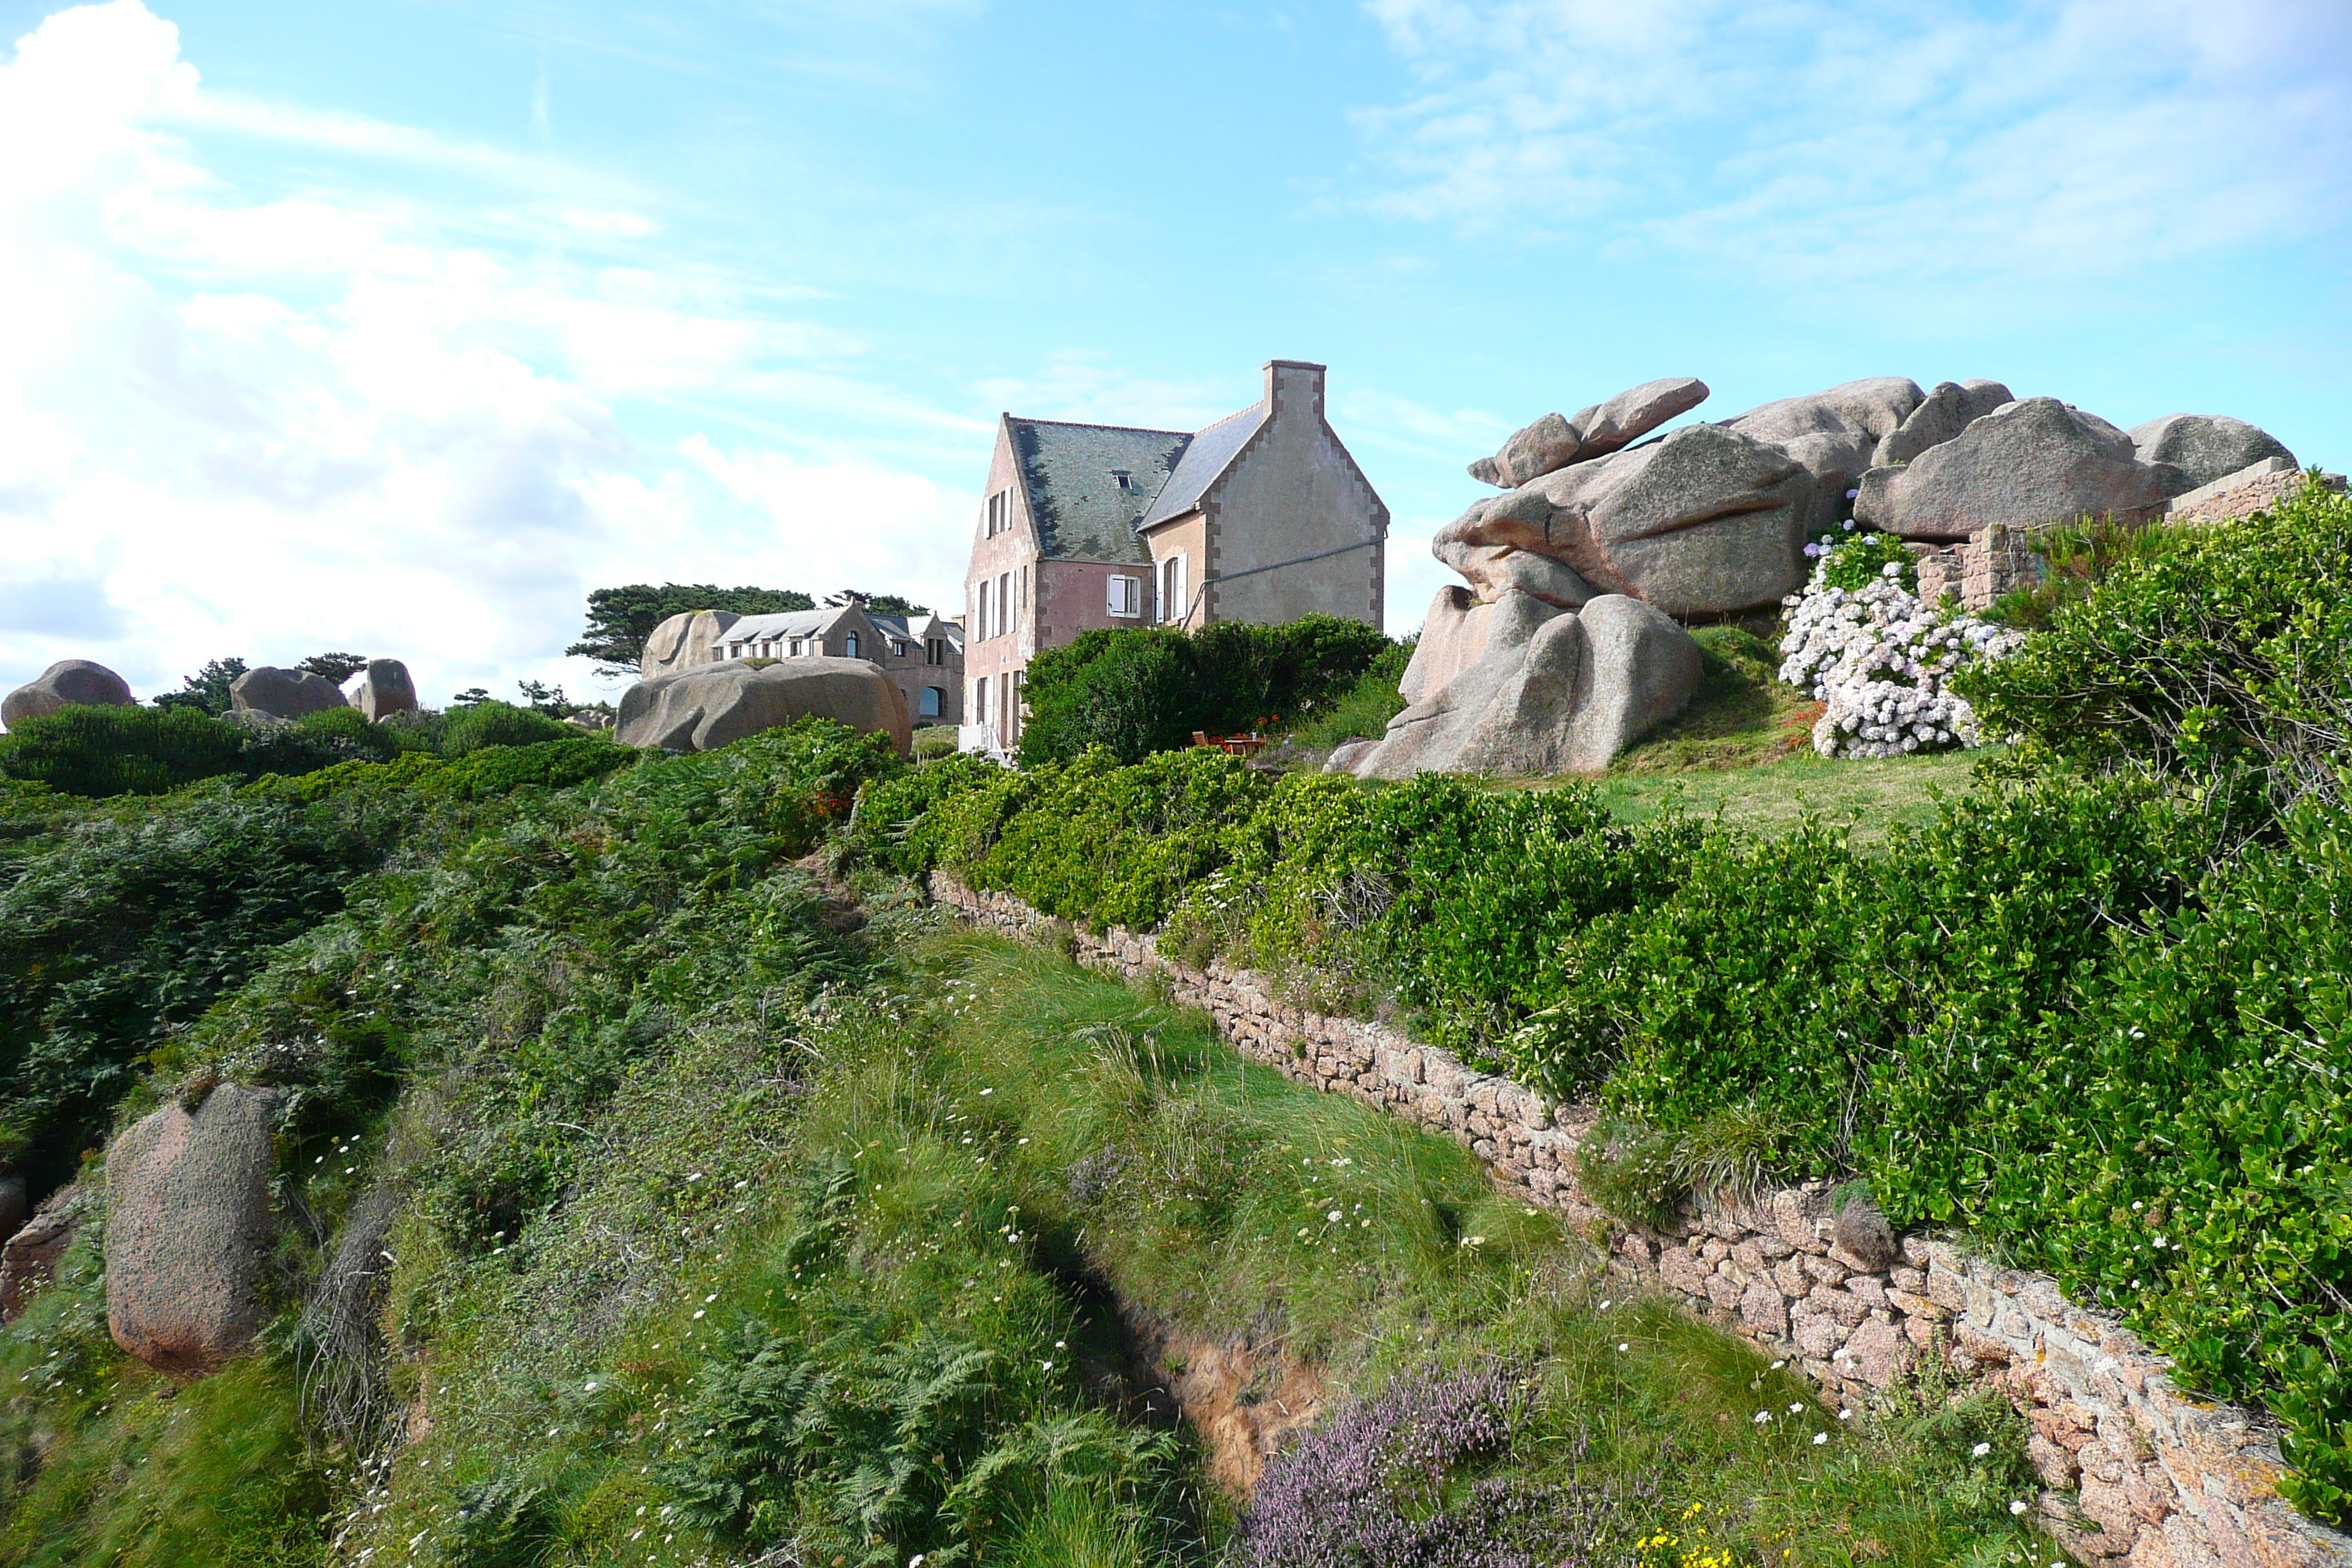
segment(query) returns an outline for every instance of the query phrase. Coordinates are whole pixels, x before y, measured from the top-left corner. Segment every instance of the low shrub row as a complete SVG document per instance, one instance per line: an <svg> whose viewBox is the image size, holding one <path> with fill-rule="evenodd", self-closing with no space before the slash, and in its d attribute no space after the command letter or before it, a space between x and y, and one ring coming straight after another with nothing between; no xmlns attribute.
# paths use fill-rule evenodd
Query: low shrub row
<svg viewBox="0 0 2352 1568"><path fill-rule="evenodd" d="M403 713L373 724L355 709L331 708L289 723L215 718L196 706L179 704L150 708L74 705L23 722L0 739L0 779L38 783L59 794L89 797L158 795L213 777L297 776L348 762L386 762L410 754L460 758L488 747L516 747L581 738L579 730L530 710L487 700L442 713Z"/></svg>

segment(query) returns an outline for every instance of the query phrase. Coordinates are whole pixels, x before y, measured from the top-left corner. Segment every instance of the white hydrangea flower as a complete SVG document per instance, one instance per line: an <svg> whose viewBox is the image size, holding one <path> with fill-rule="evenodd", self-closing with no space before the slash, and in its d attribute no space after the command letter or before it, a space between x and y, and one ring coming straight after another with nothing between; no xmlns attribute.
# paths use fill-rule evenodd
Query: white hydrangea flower
<svg viewBox="0 0 2352 1568"><path fill-rule="evenodd" d="M1901 563L1890 563L1862 589L1831 587L1824 578L1843 541L1823 549L1803 593L1791 597L1779 678L1826 705L1812 731L1815 749L1825 756L1885 757L1982 741L1969 704L1948 689L1949 678L1973 663L2003 656L2022 641L2023 635L1927 603L1901 586Z"/></svg>

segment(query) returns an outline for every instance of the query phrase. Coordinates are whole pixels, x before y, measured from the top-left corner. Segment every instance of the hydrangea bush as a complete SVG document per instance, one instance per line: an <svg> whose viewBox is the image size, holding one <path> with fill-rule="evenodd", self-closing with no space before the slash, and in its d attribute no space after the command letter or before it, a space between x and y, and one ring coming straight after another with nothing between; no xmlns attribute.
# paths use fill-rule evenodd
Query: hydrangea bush
<svg viewBox="0 0 2352 1568"><path fill-rule="evenodd" d="M2021 636L1916 596L1915 565L1901 541L1889 534L1865 531L1827 536L1806 549L1816 563L1804 591L1787 599L1789 629L1781 643L1780 679L1807 691L1826 706L1813 731L1814 748L1824 756L1886 757L1980 742L1974 710L1948 685L1956 673L2009 652Z"/></svg>

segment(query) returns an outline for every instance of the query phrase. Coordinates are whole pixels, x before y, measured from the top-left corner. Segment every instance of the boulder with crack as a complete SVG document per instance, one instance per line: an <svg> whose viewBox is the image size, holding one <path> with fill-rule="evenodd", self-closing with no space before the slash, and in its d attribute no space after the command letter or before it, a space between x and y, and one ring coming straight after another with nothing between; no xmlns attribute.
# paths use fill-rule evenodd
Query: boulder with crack
<svg viewBox="0 0 2352 1568"><path fill-rule="evenodd" d="M397 712L416 710L418 704L413 679L404 661L389 658L373 658L343 685L342 690L345 700L373 722Z"/></svg>
<svg viewBox="0 0 2352 1568"><path fill-rule="evenodd" d="M1637 737L1682 710L1703 673L1699 647L1683 628L1655 608L1623 595L1594 595L1574 612L1515 590L1484 604L1457 588L1441 592L1404 684L1423 696L1392 720L1379 742L1351 752L1339 765L1362 778L1402 779L1427 770L1528 775L1599 770Z"/></svg>
<svg viewBox="0 0 2352 1568"><path fill-rule="evenodd" d="M621 744L698 752L714 750L753 734L811 716L831 719L862 731L888 734L901 755L911 753L911 724L903 694L878 665L861 659L811 656L760 665L740 660L699 667L642 680L622 695L614 736Z"/></svg>
<svg viewBox="0 0 2352 1568"><path fill-rule="evenodd" d="M342 691L335 684L310 671L258 666L239 675L229 687L233 712L259 713L288 721L346 705Z"/></svg>

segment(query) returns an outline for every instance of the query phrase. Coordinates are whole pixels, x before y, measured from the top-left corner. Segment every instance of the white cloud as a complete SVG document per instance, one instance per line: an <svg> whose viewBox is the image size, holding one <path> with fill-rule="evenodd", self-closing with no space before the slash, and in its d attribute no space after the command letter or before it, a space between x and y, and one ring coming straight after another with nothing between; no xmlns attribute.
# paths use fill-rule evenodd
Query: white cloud
<svg viewBox="0 0 2352 1568"><path fill-rule="evenodd" d="M2342 229L2352 209L2352 9L2305 0L2263 0L2221 7L2188 0L2069 0L1990 8L1892 8L1832 0L1371 0L1368 8L1420 81L1416 97L1359 117L1391 178L1366 202L1391 216L1678 254L1782 280L2090 278L2183 254L2257 247Z"/></svg>
<svg viewBox="0 0 2352 1568"><path fill-rule="evenodd" d="M1030 376L990 378L978 384L976 390L982 401L1019 416L1174 430L1196 430L1256 402L1264 394L1260 364L1236 365L1232 374L1214 381L1177 382L1135 374L1099 352L1067 350L1050 353L1045 363Z"/></svg>
<svg viewBox="0 0 2352 1568"><path fill-rule="evenodd" d="M584 680L585 663L562 659L593 586L665 578L954 595L961 579L962 503L925 478L835 454L767 421L798 409L907 408L907 400L858 376L859 342L773 310L806 290L751 286L662 257L596 256L596 245L633 246L665 227L651 200L589 173L349 116L219 97L179 58L177 30L132 0L55 14L0 64L0 530L8 572L0 597L0 688L61 657L97 657L152 693L220 654L280 663L331 647L407 658L428 696L528 677ZM352 174L340 189L244 189L205 139L227 130L377 159L423 161L481 174L485 195L425 203ZM674 431L696 409L756 435L732 447ZM633 405L660 408L671 433L652 444L631 433ZM971 417L924 409L933 426L972 446Z"/></svg>

